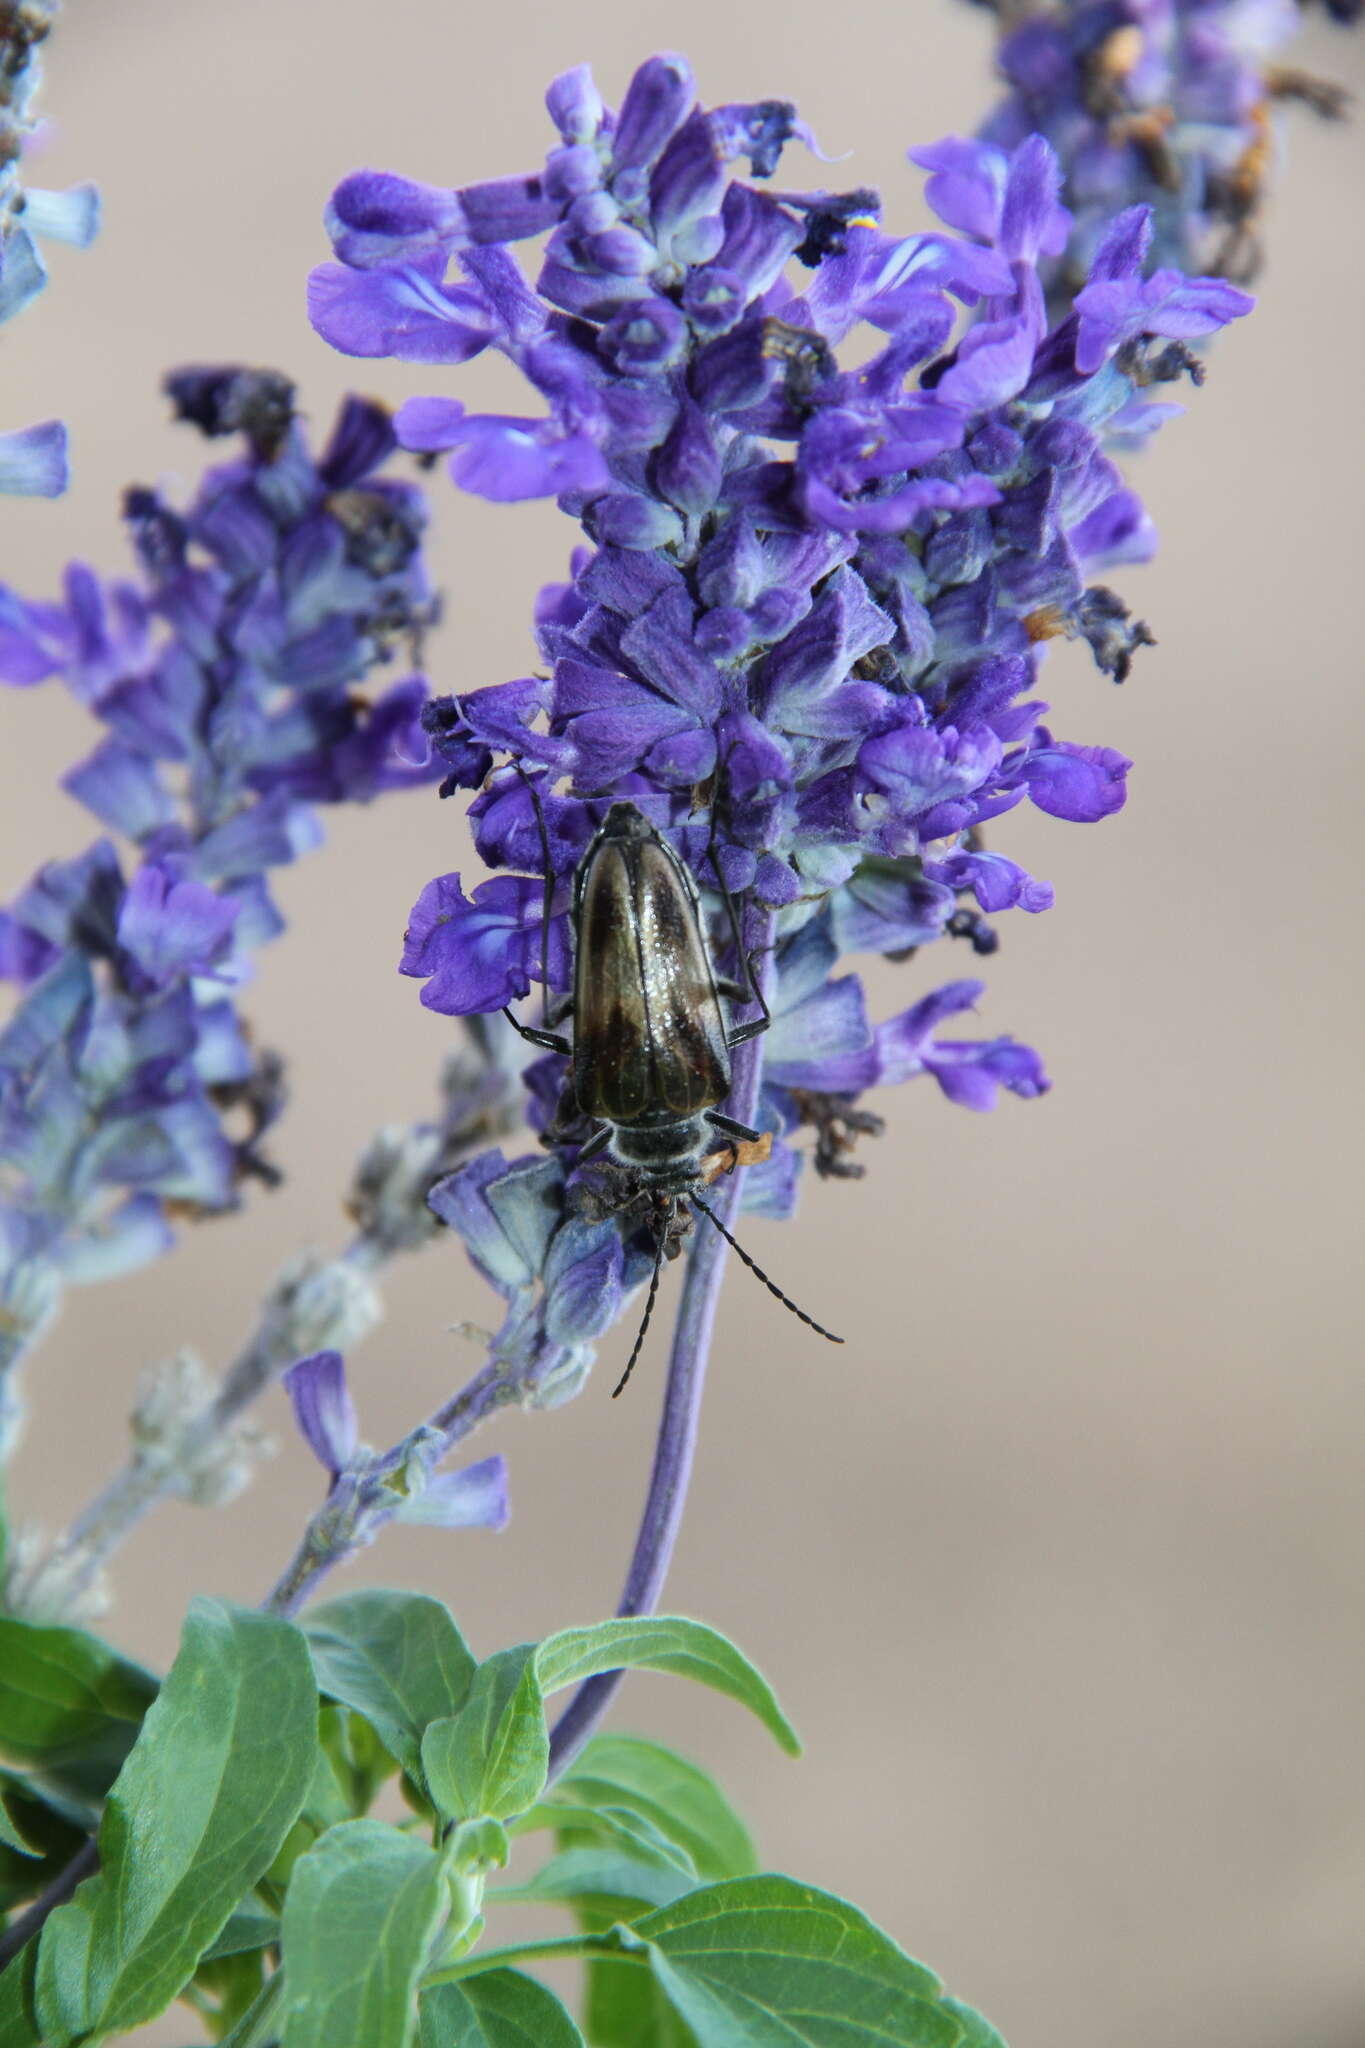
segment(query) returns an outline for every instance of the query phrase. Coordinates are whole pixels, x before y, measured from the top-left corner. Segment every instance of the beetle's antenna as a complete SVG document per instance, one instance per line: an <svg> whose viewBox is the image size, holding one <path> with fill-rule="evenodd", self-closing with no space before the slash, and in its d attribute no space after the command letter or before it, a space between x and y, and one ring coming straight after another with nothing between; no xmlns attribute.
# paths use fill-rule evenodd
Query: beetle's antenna
<svg viewBox="0 0 1365 2048"><path fill-rule="evenodd" d="M725 1241L741 1260L781 1303L801 1321L832 1343L842 1344L845 1340L818 1323L783 1292L736 1240L718 1217L694 1191L686 1197L690 1203L706 1215Z"/></svg>
<svg viewBox="0 0 1365 2048"><path fill-rule="evenodd" d="M538 791L518 761L513 757L510 762L530 796L535 814L543 861L544 875L541 963L542 999L541 1029L546 1028L549 1010L548 959L550 921L555 879L547 825Z"/></svg>
<svg viewBox="0 0 1365 2048"><path fill-rule="evenodd" d="M627 1365L612 1393L613 1400L622 1393L632 1373L641 1350L650 1324L658 1289L665 1237L665 1233L661 1230L656 1240L654 1260L646 1306Z"/></svg>

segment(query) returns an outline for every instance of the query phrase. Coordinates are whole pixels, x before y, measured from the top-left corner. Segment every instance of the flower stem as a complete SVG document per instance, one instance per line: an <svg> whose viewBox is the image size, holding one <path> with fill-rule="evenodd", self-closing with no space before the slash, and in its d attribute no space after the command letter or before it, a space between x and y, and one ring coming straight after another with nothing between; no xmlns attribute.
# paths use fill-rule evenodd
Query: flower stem
<svg viewBox="0 0 1365 2048"><path fill-rule="evenodd" d="M711 1339L728 1249L719 1231L697 1227L688 1263L672 1345L655 1455L645 1503L617 1614L622 1617L651 1614L658 1605L683 1517L697 1439ZM551 1732L551 1782L572 1762L600 1722L624 1674L618 1670L588 1678L579 1687ZM736 1051L728 1112L742 1122L752 1122L757 1106L762 1066L761 1039L753 1039ZM728 1229L737 1211L743 1168L738 1167L717 1187L711 1206ZM766 962L771 945L772 927L769 919L754 954Z"/></svg>
<svg viewBox="0 0 1365 2048"><path fill-rule="evenodd" d="M159 1501L185 1488L196 1467L226 1439L238 1419L318 1333L301 1319L292 1288L278 1280L265 1299L255 1331L196 1412L184 1419L165 1443L138 1444L123 1466L54 1543L23 1586L22 1603L28 1613L76 1614L110 1556ZM384 1262L363 1236L336 1259L314 1269L312 1278L335 1276L348 1293Z"/></svg>

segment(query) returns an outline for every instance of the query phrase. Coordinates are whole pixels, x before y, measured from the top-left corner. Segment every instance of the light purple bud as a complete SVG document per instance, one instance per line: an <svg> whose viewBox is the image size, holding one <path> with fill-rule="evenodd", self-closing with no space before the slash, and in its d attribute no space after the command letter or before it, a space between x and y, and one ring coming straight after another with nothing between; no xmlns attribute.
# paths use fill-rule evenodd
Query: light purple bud
<svg viewBox="0 0 1365 2048"><path fill-rule="evenodd" d="M547 89L545 103L551 119L567 144L588 142L596 135L603 116L603 104L588 66L582 63L558 76Z"/></svg>
<svg viewBox="0 0 1365 2048"><path fill-rule="evenodd" d="M634 74L622 105L613 141L613 159L616 170L653 163L687 115L695 91L690 67L682 56L660 54L647 59Z"/></svg>

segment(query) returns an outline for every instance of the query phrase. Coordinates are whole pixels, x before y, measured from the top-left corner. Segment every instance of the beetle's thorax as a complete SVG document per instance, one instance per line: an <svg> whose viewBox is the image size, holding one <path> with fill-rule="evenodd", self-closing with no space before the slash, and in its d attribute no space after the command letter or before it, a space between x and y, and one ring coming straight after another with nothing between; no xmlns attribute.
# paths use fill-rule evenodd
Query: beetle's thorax
<svg viewBox="0 0 1365 2048"><path fill-rule="evenodd" d="M657 1187L683 1192L698 1177L701 1163L713 1139L701 1114L674 1121L652 1121L613 1126L607 1156L642 1180Z"/></svg>

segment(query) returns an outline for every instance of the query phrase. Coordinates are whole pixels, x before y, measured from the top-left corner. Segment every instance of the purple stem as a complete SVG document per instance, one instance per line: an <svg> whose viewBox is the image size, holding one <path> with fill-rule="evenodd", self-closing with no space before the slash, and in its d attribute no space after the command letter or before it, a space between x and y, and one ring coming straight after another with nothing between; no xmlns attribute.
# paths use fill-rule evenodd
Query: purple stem
<svg viewBox="0 0 1365 2048"><path fill-rule="evenodd" d="M709 1349L728 1248L719 1233L698 1220L678 1312L652 1472L638 1533L617 1614L622 1617L651 1614L658 1605L683 1516L698 1432ZM591 1677L581 1684L551 1731L550 1782L563 1772L585 1745L605 1712L624 1674L620 1670ZM737 1049L728 1112L750 1124L756 1111L762 1065L761 1040L756 1039ZM729 1228L737 1208L743 1169L738 1169L720 1182L710 1205ZM758 957L766 959L772 936L769 924Z"/></svg>

